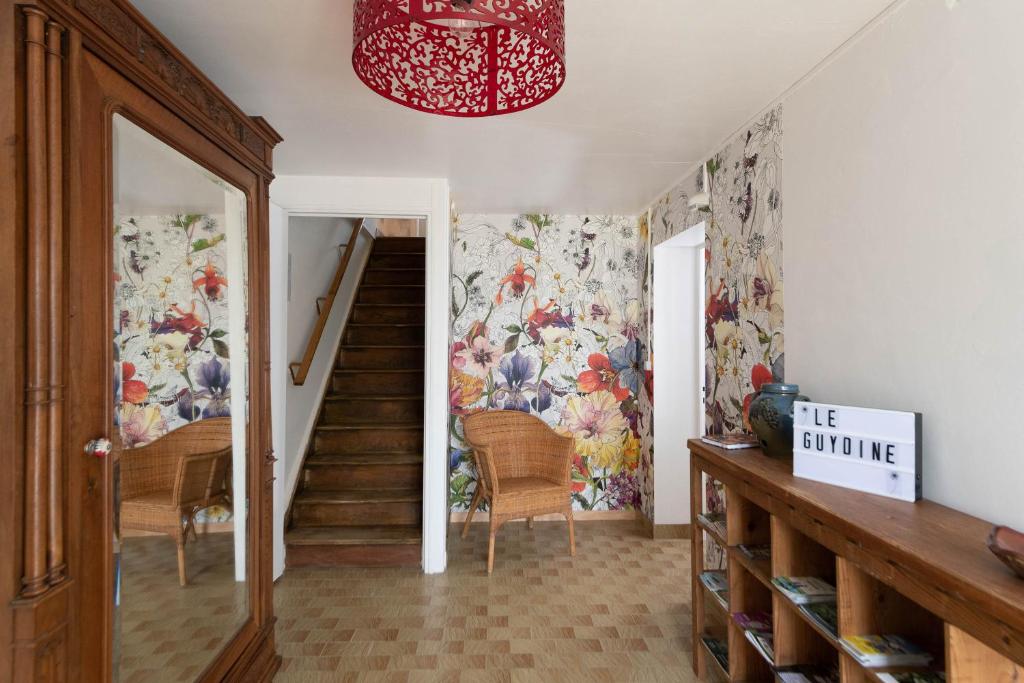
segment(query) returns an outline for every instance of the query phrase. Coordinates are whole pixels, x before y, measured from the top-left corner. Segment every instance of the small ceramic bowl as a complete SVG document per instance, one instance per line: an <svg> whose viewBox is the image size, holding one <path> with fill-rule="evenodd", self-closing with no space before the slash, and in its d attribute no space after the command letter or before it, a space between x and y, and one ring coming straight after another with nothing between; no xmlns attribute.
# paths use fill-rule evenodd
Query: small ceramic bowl
<svg viewBox="0 0 1024 683"><path fill-rule="evenodd" d="M1024 534L1007 527L998 526L993 528L987 543L989 549L1013 571L1024 580Z"/></svg>

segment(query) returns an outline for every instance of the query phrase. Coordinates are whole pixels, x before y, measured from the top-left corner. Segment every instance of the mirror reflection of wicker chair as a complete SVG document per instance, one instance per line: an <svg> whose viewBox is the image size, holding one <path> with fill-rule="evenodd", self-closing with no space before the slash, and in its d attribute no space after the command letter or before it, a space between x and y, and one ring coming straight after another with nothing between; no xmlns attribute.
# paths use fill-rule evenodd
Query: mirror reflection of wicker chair
<svg viewBox="0 0 1024 683"><path fill-rule="evenodd" d="M559 435L539 418L520 411L503 410L474 413L464 419L465 436L474 453L478 475L477 485L462 532L462 538L466 537L474 513L482 499L489 502L489 542L487 568L489 575L493 569L495 537L499 528L507 521L526 518L532 529L534 516L553 513L564 515L568 523L570 554L576 556L571 493L571 467L575 452L573 438Z"/></svg>
<svg viewBox="0 0 1024 683"><path fill-rule="evenodd" d="M121 505L119 525L121 530L137 530L169 534L176 543L180 586L187 585L185 562L185 545L190 533L196 539L195 518L198 512L214 505L230 506L232 446L231 417L221 417L198 421L177 429L144 446L122 450L119 455Z"/></svg>

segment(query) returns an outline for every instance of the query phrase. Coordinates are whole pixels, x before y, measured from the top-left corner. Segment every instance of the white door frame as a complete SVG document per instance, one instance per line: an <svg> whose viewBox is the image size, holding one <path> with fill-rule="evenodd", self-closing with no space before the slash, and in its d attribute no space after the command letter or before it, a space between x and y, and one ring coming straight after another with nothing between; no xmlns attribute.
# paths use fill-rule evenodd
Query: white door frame
<svg viewBox="0 0 1024 683"><path fill-rule="evenodd" d="M422 564L424 573L442 573L446 567L449 474L448 467L448 363L450 256L451 223L449 186L446 179L378 178L312 176L278 176L270 186L271 200L290 214L365 217L405 217L426 219L426 278L424 412ZM271 287L282 285L272 282Z"/></svg>
<svg viewBox="0 0 1024 683"><path fill-rule="evenodd" d="M701 223L653 247L653 343L655 383L654 411L655 495L655 523L673 525L691 523L688 497L678 493L689 491L689 464L685 440L704 434L705 414L703 396L705 365L705 222Z"/></svg>

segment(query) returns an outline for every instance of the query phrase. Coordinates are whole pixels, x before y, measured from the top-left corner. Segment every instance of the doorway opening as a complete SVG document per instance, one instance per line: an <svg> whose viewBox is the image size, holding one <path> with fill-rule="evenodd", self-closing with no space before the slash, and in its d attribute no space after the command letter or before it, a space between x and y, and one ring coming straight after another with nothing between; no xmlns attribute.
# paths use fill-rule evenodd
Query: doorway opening
<svg viewBox="0 0 1024 683"><path fill-rule="evenodd" d="M689 491L689 464L686 440L705 433L704 393L705 381L704 335L705 295L705 224L703 222L653 247L653 327L652 358L656 352L654 418L655 431L654 446L657 462L655 482L655 525L678 525L691 523L688 497L679 493Z"/></svg>

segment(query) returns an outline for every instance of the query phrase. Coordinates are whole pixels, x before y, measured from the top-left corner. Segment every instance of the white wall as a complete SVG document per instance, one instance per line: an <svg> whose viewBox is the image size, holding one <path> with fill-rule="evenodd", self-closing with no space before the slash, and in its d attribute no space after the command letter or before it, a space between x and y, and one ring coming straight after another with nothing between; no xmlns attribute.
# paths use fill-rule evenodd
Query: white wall
<svg viewBox="0 0 1024 683"><path fill-rule="evenodd" d="M318 316L315 299L326 295L339 264L342 252L339 246L347 244L356 222L349 218L289 216L288 253L291 262L287 312L287 356L289 363L301 361ZM289 381L287 386L286 435L285 449L290 461L293 456L302 457L300 449L308 438L308 427L321 400L322 378L333 363L332 343L337 337L344 320L336 306L332 311L306 381L301 387ZM354 268L346 274L351 275L359 270Z"/></svg>
<svg viewBox="0 0 1024 683"><path fill-rule="evenodd" d="M288 252L291 263L290 283L287 308L287 355L289 363L301 361L319 314L316 307L316 298L326 296L342 256L342 247L351 239L358 240L305 381L302 386L294 385L289 375L286 386L285 439L287 497L291 496L302 459L317 417L319 406L330 381L344 322L347 318L373 242L365 232L353 233L357 222L351 218L290 216L288 222Z"/></svg>
<svg viewBox="0 0 1024 683"><path fill-rule="evenodd" d="M1024 299L1021 294L1024 265L1024 39L1024 4L1018 0L963 0L951 11L943 0L911 0L847 49L790 95L783 105L786 178L784 188L787 377L816 400L923 412L924 496L984 518L1024 528L1024 457L1019 434L1019 415L1024 406Z"/></svg>
<svg viewBox="0 0 1024 683"><path fill-rule="evenodd" d="M292 215L342 215L366 217L418 217L426 219L427 262L426 285L423 525L423 570L428 573L443 572L446 566L448 475L447 429L448 397L448 358L450 254L450 198L447 180L440 179L303 176L278 176L271 187L271 199Z"/></svg>
<svg viewBox="0 0 1024 683"><path fill-rule="evenodd" d="M690 524L690 463L685 441L703 432L704 407L700 389L703 384L704 296L704 268L705 227L702 223L654 247L653 338L655 377L654 418L654 455L655 525Z"/></svg>

